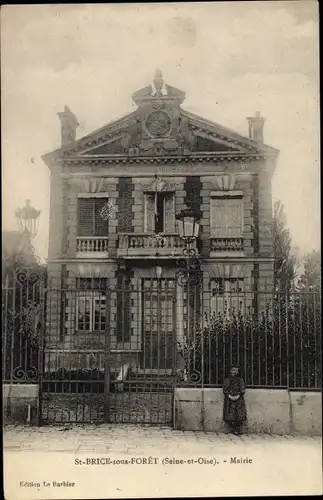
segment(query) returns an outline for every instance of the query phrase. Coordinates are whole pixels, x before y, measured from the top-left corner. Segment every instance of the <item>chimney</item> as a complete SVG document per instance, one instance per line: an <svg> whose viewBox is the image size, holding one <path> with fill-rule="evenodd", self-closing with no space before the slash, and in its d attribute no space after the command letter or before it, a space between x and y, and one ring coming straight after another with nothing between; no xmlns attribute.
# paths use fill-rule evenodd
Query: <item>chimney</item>
<svg viewBox="0 0 323 500"><path fill-rule="evenodd" d="M249 117L247 118L249 126L249 138L257 142L262 144L263 142L263 131L265 118L261 117L260 112L256 112L254 117Z"/></svg>
<svg viewBox="0 0 323 500"><path fill-rule="evenodd" d="M61 146L65 147L70 145L75 142L76 136L76 128L80 125L76 117L70 110L66 105L63 112L59 112L58 115L61 121Z"/></svg>

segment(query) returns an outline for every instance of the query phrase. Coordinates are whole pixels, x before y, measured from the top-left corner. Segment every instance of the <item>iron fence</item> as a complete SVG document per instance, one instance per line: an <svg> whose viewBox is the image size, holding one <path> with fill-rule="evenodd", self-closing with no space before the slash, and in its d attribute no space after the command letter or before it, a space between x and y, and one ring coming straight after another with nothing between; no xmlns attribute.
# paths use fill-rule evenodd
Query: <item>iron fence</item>
<svg viewBox="0 0 323 500"><path fill-rule="evenodd" d="M107 279L69 278L59 284L46 283L42 277L29 272L18 272L6 278L2 288L2 329L3 382L8 383L38 383L40 388L41 415L42 421L98 421L163 423L170 422L172 417L172 395L175 387L221 387L232 365L238 365L247 387L321 390L321 291L302 291L244 290L242 280L232 280L228 283L220 279L180 286L174 278L137 280L133 278L122 280L114 288Z"/></svg>
<svg viewBox="0 0 323 500"><path fill-rule="evenodd" d="M207 387L221 387L232 366L238 366L247 386L251 388L281 388L309 390L322 389L321 346L321 293L311 291L273 292L264 291L260 293L242 291L227 293L225 300L220 296L209 295L208 305L203 307L203 318L198 318L191 332L180 347L180 353L185 361L186 379L196 386Z"/></svg>
<svg viewBox="0 0 323 500"><path fill-rule="evenodd" d="M2 285L2 376L3 382L28 384L33 383L37 384L39 380L39 370L42 353L40 349L40 343L42 336L42 324L45 311L45 274L41 272L29 271L22 269L5 276Z"/></svg>

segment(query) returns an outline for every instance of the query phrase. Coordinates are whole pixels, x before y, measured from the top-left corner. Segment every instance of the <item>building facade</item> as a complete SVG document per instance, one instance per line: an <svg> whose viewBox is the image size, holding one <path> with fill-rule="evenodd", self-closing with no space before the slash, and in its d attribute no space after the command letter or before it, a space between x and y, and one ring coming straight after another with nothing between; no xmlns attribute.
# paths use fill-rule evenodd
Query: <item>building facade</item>
<svg viewBox="0 0 323 500"><path fill-rule="evenodd" d="M185 93L165 83L158 70L152 84L134 93L132 98L138 109L126 116L76 141L77 117L66 107L59 115L61 123L61 148L42 157L51 173L50 232L48 268L47 339L46 346L48 367L105 367L107 349L119 366L128 361L145 370L171 370L174 341L181 343L194 327L196 310L200 318L206 312L224 312L227 293L231 304L241 309L261 307L261 292L273 284L273 250L271 230L272 210L271 180L278 154L277 150L263 143L264 120L259 113L247 119L249 135L245 137L182 109ZM197 296L193 297L175 279L184 244L179 237L175 215L186 206L201 212L200 233L196 245L200 256L203 279Z"/></svg>

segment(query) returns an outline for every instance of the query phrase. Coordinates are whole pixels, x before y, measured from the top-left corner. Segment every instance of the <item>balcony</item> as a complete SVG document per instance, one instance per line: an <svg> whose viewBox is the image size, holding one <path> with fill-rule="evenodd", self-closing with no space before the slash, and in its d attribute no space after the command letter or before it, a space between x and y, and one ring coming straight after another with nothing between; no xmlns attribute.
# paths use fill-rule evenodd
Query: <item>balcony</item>
<svg viewBox="0 0 323 500"><path fill-rule="evenodd" d="M77 258L108 258L108 237L77 237L77 247L76 254Z"/></svg>
<svg viewBox="0 0 323 500"><path fill-rule="evenodd" d="M117 251L118 257L127 258L155 258L157 253L159 258L177 258L182 255L182 251L185 245L185 244L180 238L178 234L162 233L158 234L158 239L154 238L154 233L123 233L119 235L119 247Z"/></svg>
<svg viewBox="0 0 323 500"><path fill-rule="evenodd" d="M240 256L244 254L243 249L243 238L239 237L240 238L210 238L210 257L221 256Z"/></svg>

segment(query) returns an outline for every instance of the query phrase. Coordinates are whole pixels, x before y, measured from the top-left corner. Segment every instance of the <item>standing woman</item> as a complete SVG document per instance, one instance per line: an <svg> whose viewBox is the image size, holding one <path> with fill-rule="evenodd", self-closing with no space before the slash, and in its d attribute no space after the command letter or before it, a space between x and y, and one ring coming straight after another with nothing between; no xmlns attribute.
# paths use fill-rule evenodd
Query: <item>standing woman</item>
<svg viewBox="0 0 323 500"><path fill-rule="evenodd" d="M246 406L244 398L245 390L245 386L243 378L240 375L238 367L232 367L230 371L230 376L225 380L223 388L224 397L223 418L224 422L228 425L231 431L235 434L241 434L243 424L247 419Z"/></svg>

